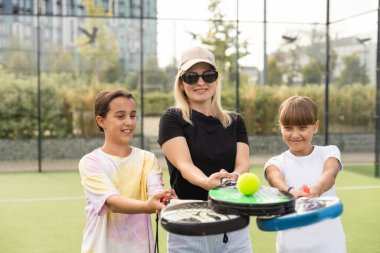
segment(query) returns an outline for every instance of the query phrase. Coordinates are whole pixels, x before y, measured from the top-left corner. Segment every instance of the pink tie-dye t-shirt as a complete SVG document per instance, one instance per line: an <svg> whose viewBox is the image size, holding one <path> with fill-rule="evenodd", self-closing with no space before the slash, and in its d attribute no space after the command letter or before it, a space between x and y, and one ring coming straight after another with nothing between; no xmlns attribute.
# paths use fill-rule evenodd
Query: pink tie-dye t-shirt
<svg viewBox="0 0 380 253"><path fill-rule="evenodd" d="M142 253L154 251L154 245L151 220L149 214L128 214L112 213L105 204L106 199L112 195L121 195L127 197L141 200L145 200L152 194L163 189L162 172L159 166L158 161L153 153L133 147L132 152L128 157L122 158L107 154L99 148L84 156L79 163L79 168L81 179L87 202L86 209L86 224L83 235L82 252L89 253L97 252L112 253L126 252L131 253Z"/></svg>

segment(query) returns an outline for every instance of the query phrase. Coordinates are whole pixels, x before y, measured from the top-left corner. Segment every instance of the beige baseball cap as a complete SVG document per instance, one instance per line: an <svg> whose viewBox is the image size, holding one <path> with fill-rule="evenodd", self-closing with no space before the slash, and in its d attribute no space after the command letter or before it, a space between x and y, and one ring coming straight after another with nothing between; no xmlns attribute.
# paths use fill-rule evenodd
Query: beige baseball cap
<svg viewBox="0 0 380 253"><path fill-rule="evenodd" d="M182 52L181 58L179 66L179 70L186 71L190 68L195 64L202 62L208 63L209 64L216 68L215 59L214 55L208 50L201 46L194 46L187 49Z"/></svg>

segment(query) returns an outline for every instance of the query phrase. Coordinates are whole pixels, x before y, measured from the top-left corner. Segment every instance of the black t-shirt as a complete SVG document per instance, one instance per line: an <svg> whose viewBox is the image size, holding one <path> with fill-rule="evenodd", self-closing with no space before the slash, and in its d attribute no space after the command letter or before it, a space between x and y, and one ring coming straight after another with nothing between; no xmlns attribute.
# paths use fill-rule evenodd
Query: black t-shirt
<svg viewBox="0 0 380 253"><path fill-rule="evenodd" d="M192 125L184 120L180 109L170 108L161 116L159 127L158 143L162 146L167 141L175 137L182 136L186 139L193 162L207 177L223 168L229 172L234 171L237 149L237 142L242 142L248 144L248 137L246 128L243 118L237 113L231 113L232 123L225 129L218 118L207 116L194 110L191 111ZM170 182L171 186L176 192L177 196L181 199L192 199L207 200L208 196L208 192L202 188L192 184L183 178L179 170L171 164L169 160L166 158L170 175Z"/></svg>

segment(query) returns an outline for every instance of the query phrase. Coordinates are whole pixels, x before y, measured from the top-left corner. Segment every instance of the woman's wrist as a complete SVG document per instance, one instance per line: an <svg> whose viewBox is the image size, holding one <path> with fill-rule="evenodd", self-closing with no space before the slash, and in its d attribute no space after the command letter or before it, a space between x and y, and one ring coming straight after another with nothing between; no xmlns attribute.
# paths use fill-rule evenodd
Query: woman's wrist
<svg viewBox="0 0 380 253"><path fill-rule="evenodd" d="M237 177L235 178L236 180L240 177L240 173L234 171L234 172L231 173L233 174Z"/></svg>

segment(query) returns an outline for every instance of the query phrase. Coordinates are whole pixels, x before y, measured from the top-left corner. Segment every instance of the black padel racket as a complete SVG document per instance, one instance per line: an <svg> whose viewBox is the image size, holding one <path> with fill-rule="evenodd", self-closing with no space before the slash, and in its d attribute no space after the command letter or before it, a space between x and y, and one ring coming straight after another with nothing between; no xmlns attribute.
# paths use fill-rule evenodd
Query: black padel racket
<svg viewBox="0 0 380 253"><path fill-rule="evenodd" d="M175 205L167 207L161 211L160 221L162 226L166 231L177 234L186 235L195 235L197 236L215 234L225 233L241 229L249 224L249 218L244 216L220 214L211 209L207 201L195 201Z"/></svg>
<svg viewBox="0 0 380 253"><path fill-rule="evenodd" d="M211 208L217 212L220 213L254 216L263 216L282 215L293 212L295 207L295 200L293 196L285 192L281 192L275 188L266 186L260 186L259 190L255 194L246 196L240 193L236 187L236 184L231 182L220 187L209 190L209 199Z"/></svg>
<svg viewBox="0 0 380 253"><path fill-rule="evenodd" d="M261 217L257 217L257 225L260 230L267 231L277 231L301 227L317 223L327 219L332 219L337 217L341 215L343 211L343 205L337 197L327 197L309 198L303 197L296 200L295 213L289 214L282 216L269 218Z"/></svg>

